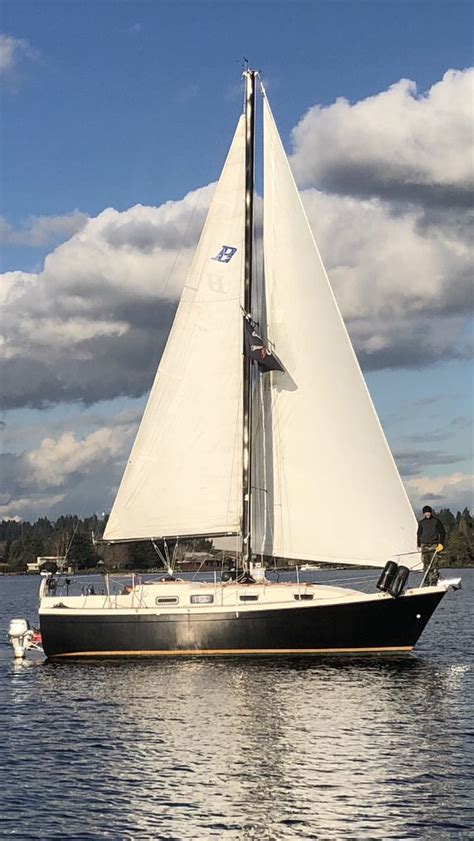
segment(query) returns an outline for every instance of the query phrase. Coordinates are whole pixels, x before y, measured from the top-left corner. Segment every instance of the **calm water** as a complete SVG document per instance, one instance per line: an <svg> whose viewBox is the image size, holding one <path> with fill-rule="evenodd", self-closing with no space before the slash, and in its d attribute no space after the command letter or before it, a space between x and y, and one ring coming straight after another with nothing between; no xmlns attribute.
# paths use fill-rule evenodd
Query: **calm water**
<svg viewBox="0 0 474 841"><path fill-rule="evenodd" d="M474 570L463 571L464 590L448 594L426 629L414 656L339 659L192 659L13 664L4 632L13 615L35 617L38 577L0 577L0 710L2 738L0 760L2 836L26 839L279 839L441 839L474 838L474 698L472 621L474 614ZM318 573L319 580L334 578L335 573ZM354 578L354 573L338 573L338 578ZM373 582L373 572L358 574Z"/></svg>

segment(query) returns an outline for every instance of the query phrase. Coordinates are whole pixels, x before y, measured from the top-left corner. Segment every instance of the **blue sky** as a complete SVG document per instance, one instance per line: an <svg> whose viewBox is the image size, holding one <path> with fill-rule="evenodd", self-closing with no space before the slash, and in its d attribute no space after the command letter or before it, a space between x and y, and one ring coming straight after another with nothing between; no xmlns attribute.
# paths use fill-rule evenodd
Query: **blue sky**
<svg viewBox="0 0 474 841"><path fill-rule="evenodd" d="M415 107L450 69L462 71L472 65L472 4L468 2L389 2L290 0L283 2L137 2L133 0L4 2L2 85L2 211L3 221L2 271L23 297L17 309L19 337L31 343L27 327L42 321L41 349L12 353L14 396L5 406L4 453L9 455L3 513L7 516L28 516L72 510L108 510L145 396L145 385L118 388L109 370L86 373L86 335L107 337L97 351L121 364L111 337L127 330L149 383L170 323L169 307L163 316L158 293L156 300L156 345L142 310L130 330L100 287L93 267L106 256L98 241L105 207L113 209L108 226L130 221L142 231L161 224L158 211L129 215L137 203L153 210L170 201L179 221L188 208L196 225L206 209L206 186L215 180L226 153L242 98L240 78L243 55L262 72L285 145L292 156L300 185L308 191L309 213L375 400L415 505L424 497L455 506L469 503L472 399L472 371L466 348L470 323L463 315L472 303L463 280L469 269L468 245L463 230L466 209L463 197L447 202L465 175L451 171L449 145L453 159L466 158L464 119L471 109L458 76L442 101L433 94L416 125L412 162L401 140L381 163L377 148L364 161L368 187L341 188L339 159L350 157L360 138L354 105L384 93L374 101L372 135L384 122L391 138L397 134L399 121L410 123ZM384 322L384 305L373 306L363 284L349 288L346 255L337 254L333 242L340 234L333 217L359 228L365 243L353 258L361 279L375 269L377 244L366 236L369 223L383 242L394 241L388 260L413 252L422 282L415 303L401 289L393 293L394 316ZM400 183L407 184L406 173L395 173L389 185L379 177L403 158L411 173L425 167L409 198L400 200ZM37 381L44 377L44 407L38 410L28 377L48 341L52 342L49 362L35 372ZM67 305L74 291L77 302L96 301L92 333ZM150 270L138 245L130 264L142 293ZM76 358L53 317L74 325L70 329L84 331ZM459 130L448 136L442 114L445 101L460 115ZM397 324L403 326L403 343L391 336L385 351L374 355L371 348ZM393 100L387 92L404 78L416 83L417 92L407 93L400 85ZM350 105L338 117L333 105L342 96ZM418 347L415 337L432 329L433 338ZM62 371L59 384L50 384L53 366ZM35 483L28 483L27 472L40 463ZM95 433L111 427L106 443ZM76 242L85 229L86 252ZM77 381L76 392L67 393L70 379ZM416 145L423 147L423 161L416 158ZM442 184L443 201L433 198ZM102 280L110 269L101 263ZM365 323L360 319L367 299ZM47 462L52 474L45 480Z"/></svg>
<svg viewBox="0 0 474 841"><path fill-rule="evenodd" d="M4 28L16 37L26 39L39 55L18 70L17 90L4 98L4 117L8 130L4 143L3 203L13 224L31 215L68 213L75 207L94 215L108 205L122 210L136 203L159 204L212 181L216 176L216 163L224 158L240 95L240 67L243 54L260 69L268 84L280 130L285 139L307 108L316 103L329 104L341 95L353 101L384 89L404 76L415 80L422 91L440 78L446 69L467 67L472 61L471 4L462 2L357 2L273 1L261 2L113 2L109 0L86 2L22 2L4 3Z"/></svg>

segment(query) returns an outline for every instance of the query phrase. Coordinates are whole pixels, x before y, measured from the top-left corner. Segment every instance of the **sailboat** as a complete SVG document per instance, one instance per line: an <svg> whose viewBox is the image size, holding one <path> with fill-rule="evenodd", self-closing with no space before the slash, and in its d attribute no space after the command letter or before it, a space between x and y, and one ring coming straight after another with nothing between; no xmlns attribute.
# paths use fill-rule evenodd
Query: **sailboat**
<svg viewBox="0 0 474 841"><path fill-rule="evenodd" d="M103 537L111 543L232 537L239 543L237 573L212 582L180 579L172 573L112 593L108 581L103 593L66 594L43 579L39 613L44 649L47 657L300 654L411 651L451 582L409 587L408 574L421 568L416 542L416 520L366 385L310 227L258 71L245 70L245 104L215 191L150 395ZM383 569L372 593L322 582L275 581L267 570L275 557L295 564L346 565ZM263 248L263 261L258 259L254 233L255 117L258 85L263 100Z"/></svg>

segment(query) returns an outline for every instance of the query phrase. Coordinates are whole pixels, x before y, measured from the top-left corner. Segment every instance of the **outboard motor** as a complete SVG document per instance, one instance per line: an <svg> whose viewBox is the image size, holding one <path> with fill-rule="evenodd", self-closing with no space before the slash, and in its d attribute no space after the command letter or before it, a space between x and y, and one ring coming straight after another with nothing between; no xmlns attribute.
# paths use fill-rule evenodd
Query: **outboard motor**
<svg viewBox="0 0 474 841"><path fill-rule="evenodd" d="M392 561L388 561L385 566L377 582L376 586L379 590L383 592L388 591L390 592L390 588L395 580L399 568L396 562Z"/></svg>
<svg viewBox="0 0 474 841"><path fill-rule="evenodd" d="M388 587L388 591L393 597L397 597L401 595L403 591L409 575L409 569L405 566L400 565L396 574L395 578L393 579Z"/></svg>
<svg viewBox="0 0 474 841"><path fill-rule="evenodd" d="M17 618L11 620L8 630L8 635L14 651L15 658L20 659L24 658L26 651L30 646L34 633L30 628L29 623L25 618Z"/></svg>

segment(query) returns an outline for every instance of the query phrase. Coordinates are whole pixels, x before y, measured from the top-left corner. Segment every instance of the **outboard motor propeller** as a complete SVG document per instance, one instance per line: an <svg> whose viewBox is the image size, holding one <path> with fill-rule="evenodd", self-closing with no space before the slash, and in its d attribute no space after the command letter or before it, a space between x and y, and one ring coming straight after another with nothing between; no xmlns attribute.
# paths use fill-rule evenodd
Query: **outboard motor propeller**
<svg viewBox="0 0 474 841"><path fill-rule="evenodd" d="M8 635L14 651L15 658L20 659L24 658L26 651L30 646L34 633L26 619L22 618L17 618L11 620L8 630Z"/></svg>
<svg viewBox="0 0 474 841"><path fill-rule="evenodd" d="M397 572L395 578L391 582L388 588L388 592L394 597L398 597L402 594L409 575L409 569L405 566L400 565Z"/></svg>
<svg viewBox="0 0 474 841"><path fill-rule="evenodd" d="M376 586L381 592L389 591L397 575L399 569L397 564L393 561L388 561L385 566L377 582Z"/></svg>

